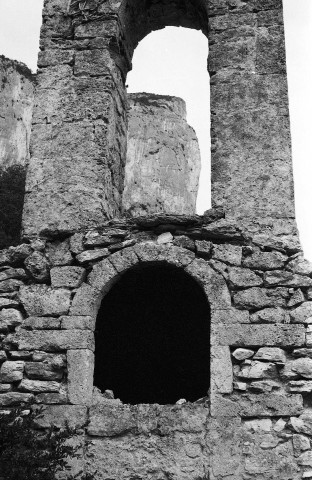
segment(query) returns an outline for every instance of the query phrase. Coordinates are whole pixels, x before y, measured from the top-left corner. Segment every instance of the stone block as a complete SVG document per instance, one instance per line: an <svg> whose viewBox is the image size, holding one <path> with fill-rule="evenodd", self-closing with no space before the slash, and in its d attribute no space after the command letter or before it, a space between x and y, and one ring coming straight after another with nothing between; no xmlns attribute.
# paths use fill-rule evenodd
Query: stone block
<svg viewBox="0 0 312 480"><path fill-rule="evenodd" d="M47 392L59 392L61 384L59 382L51 381L32 380L28 379L23 379L18 386L18 390L24 392L40 393Z"/></svg>
<svg viewBox="0 0 312 480"><path fill-rule="evenodd" d="M210 257L212 251L213 245L211 242L203 240L196 240L195 243L196 251L199 256L206 257Z"/></svg>
<svg viewBox="0 0 312 480"><path fill-rule="evenodd" d="M312 287L312 279L306 276L292 273L292 272L287 271L274 270L264 273L264 282L266 286L276 286L299 287Z"/></svg>
<svg viewBox="0 0 312 480"><path fill-rule="evenodd" d="M71 236L69 241L70 243L70 251L75 254L79 254L83 252L84 248L84 242L83 244L84 234L82 233L75 233L75 234Z"/></svg>
<svg viewBox="0 0 312 480"><path fill-rule="evenodd" d="M260 270L274 270L278 269L283 268L288 258L287 256L279 252L261 252L260 250L255 252L250 255L244 257L242 261L242 266L253 269Z"/></svg>
<svg viewBox="0 0 312 480"><path fill-rule="evenodd" d="M70 307L71 293L70 291L62 288L58 289L54 289L45 285L31 285L22 287L19 294L20 300L29 316L40 316L63 315L67 313Z"/></svg>
<svg viewBox="0 0 312 480"><path fill-rule="evenodd" d="M230 265L240 266L242 261L242 247L234 245L229 244L219 245L215 244L214 246L213 244L213 253L212 258L221 261Z"/></svg>
<svg viewBox="0 0 312 480"><path fill-rule="evenodd" d="M23 322L23 317L22 313L18 310L12 308L8 308L0 311L0 332L2 331L6 332L8 329L12 329L22 324Z"/></svg>
<svg viewBox="0 0 312 480"><path fill-rule="evenodd" d="M279 324L283 323L285 324L290 323L290 316L288 312L282 308L278 307L274 308L267 308L258 311L250 315L250 323L266 323Z"/></svg>
<svg viewBox="0 0 312 480"><path fill-rule="evenodd" d="M231 297L226 282L222 276L214 271L206 261L202 259L196 259L184 270L193 277L202 287L207 295L208 301L212 310L228 310L231 306Z"/></svg>
<svg viewBox="0 0 312 480"><path fill-rule="evenodd" d="M22 331L8 336L7 341L16 344L20 350L42 350L48 352L52 352L73 349L87 349L94 350L94 340L92 332L81 330L47 330L49 331L41 330L33 331Z"/></svg>
<svg viewBox="0 0 312 480"><path fill-rule="evenodd" d="M78 255L77 255L76 259L78 262L83 264L86 263L99 260L110 255L110 251L106 248L99 248L97 249L84 251Z"/></svg>
<svg viewBox="0 0 312 480"><path fill-rule="evenodd" d="M99 309L102 298L102 296L99 290L85 283L80 286L76 293L72 302L72 305L69 312L69 316L89 316L96 317ZM96 277L93 277L96 284Z"/></svg>
<svg viewBox="0 0 312 480"><path fill-rule="evenodd" d="M134 249L140 261L145 262L165 262L176 267L183 268L189 265L193 261L195 257L194 253L188 250L181 248L173 246L162 245L158 245L153 242L143 242L135 245Z"/></svg>
<svg viewBox="0 0 312 480"><path fill-rule="evenodd" d="M287 386L287 390L291 393L311 393L312 391L312 381L300 380L294 380L289 382Z"/></svg>
<svg viewBox="0 0 312 480"><path fill-rule="evenodd" d="M80 330L89 330L94 331L95 327L95 317L87 316L62 316L64 317L60 317L61 325L61 329L70 330L75 329Z"/></svg>
<svg viewBox="0 0 312 480"><path fill-rule="evenodd" d="M129 405L109 405L101 404L103 405L91 406L89 415L90 420L87 429L88 435L95 436L114 437L125 433L135 429L137 423L136 418Z"/></svg>
<svg viewBox="0 0 312 480"><path fill-rule="evenodd" d="M25 363L24 361L6 361L1 365L0 372L0 382L3 383L11 383L16 382L22 380L24 371Z"/></svg>
<svg viewBox="0 0 312 480"><path fill-rule="evenodd" d="M280 364L285 364L286 362L286 357L285 352L283 349L279 348L265 347L261 347L256 353L254 357L255 360L259 360L272 362L276 362Z"/></svg>
<svg viewBox="0 0 312 480"><path fill-rule="evenodd" d="M262 286L263 282L262 278L249 269L236 267L230 267L228 270L229 274L228 278L231 287L236 288L244 288L258 286Z"/></svg>
<svg viewBox="0 0 312 480"><path fill-rule="evenodd" d="M243 361L243 360L251 358L254 354L254 351L249 349L239 348L237 349L235 349L235 350L232 354L235 359L239 361Z"/></svg>
<svg viewBox="0 0 312 480"><path fill-rule="evenodd" d="M69 243L69 239L62 241L58 241L51 243L47 243L46 253L51 265L54 266L71 265L73 262L73 258L70 249Z"/></svg>
<svg viewBox="0 0 312 480"><path fill-rule="evenodd" d="M173 244L178 247L187 249L193 251L195 251L195 244L194 240L190 239L188 236L184 235L179 235L175 237L174 236Z"/></svg>
<svg viewBox="0 0 312 480"><path fill-rule="evenodd" d="M64 361L64 365L59 366L52 360L47 360L43 362L25 362L25 371L29 379L40 380L62 380L64 373L63 367L67 364Z"/></svg>
<svg viewBox="0 0 312 480"><path fill-rule="evenodd" d="M63 428L67 426L71 429L75 430L81 428L86 425L87 419L87 408L83 406L73 405L50 405L43 408L36 417L35 422L35 426L39 429L45 429L54 426L58 428Z"/></svg>
<svg viewBox="0 0 312 480"><path fill-rule="evenodd" d="M51 317L31 317L33 316L26 318L23 324L23 328L33 330L51 330L60 329L60 320L59 318Z"/></svg>
<svg viewBox="0 0 312 480"><path fill-rule="evenodd" d="M34 395L29 393L15 392L9 392L0 395L0 407L9 407L18 406L25 403L27 404L31 404L32 403L34 399Z"/></svg>
<svg viewBox="0 0 312 480"><path fill-rule="evenodd" d="M63 405L67 403L68 401L66 393L44 392L45 393L40 393L36 395L35 400L36 398L36 403L40 404L51 405Z"/></svg>
<svg viewBox="0 0 312 480"><path fill-rule="evenodd" d="M68 386L68 398L70 403L78 405L88 405L91 403L93 382L94 364L94 354L89 350L71 350L67 352Z"/></svg>
<svg viewBox="0 0 312 480"><path fill-rule="evenodd" d="M45 256L39 251L36 251L26 258L24 263L27 269L35 280L39 282L47 282L49 279L49 271L50 267L49 262Z"/></svg>
<svg viewBox="0 0 312 480"><path fill-rule="evenodd" d="M286 267L286 269L291 271L296 274L303 275L311 276L312 272L312 263L305 259L303 255L299 253L294 256L288 263Z"/></svg>
<svg viewBox="0 0 312 480"><path fill-rule="evenodd" d="M53 288L62 287L73 288L77 288L84 282L86 275L86 271L83 267L67 266L57 267L52 268L50 273L51 275L51 284Z"/></svg>
<svg viewBox="0 0 312 480"><path fill-rule="evenodd" d="M16 279L10 278L12 279L5 280L0 282L0 293L6 293L18 291L23 284L24 284L23 281Z"/></svg>
<svg viewBox="0 0 312 480"><path fill-rule="evenodd" d="M232 417L241 416L242 418L251 417L274 417L283 416L300 415L303 411L303 405L302 396L299 394L287 394L283 395L271 393L267 393L263 394L235 394L225 397L218 395L213 395L211 402L211 413L212 417Z"/></svg>
<svg viewBox="0 0 312 480"><path fill-rule="evenodd" d="M290 313L291 322L294 323L310 323L311 320L312 322L312 303L311 301L309 302L305 302L293 310L292 310L288 313Z"/></svg>
<svg viewBox="0 0 312 480"><path fill-rule="evenodd" d="M247 365L242 365L240 369L237 373L237 377L241 379L247 380L254 379L271 378L277 376L277 371L275 363L267 362L251 361L251 363Z"/></svg>
<svg viewBox="0 0 312 480"><path fill-rule="evenodd" d="M290 423L295 432L305 434L311 436L312 434L312 413L309 411L305 411L305 412L301 414L299 418L294 417L290 419Z"/></svg>
<svg viewBox="0 0 312 480"><path fill-rule="evenodd" d="M0 309L7 308L18 308L19 306L19 302L15 300L8 298L4 298L0 297Z"/></svg>
<svg viewBox="0 0 312 480"><path fill-rule="evenodd" d="M0 363L2 363L7 360L7 355L5 351L4 350L0 350Z"/></svg>
<svg viewBox="0 0 312 480"><path fill-rule="evenodd" d="M109 261L112 263L118 273L119 273L123 272L139 263L139 259L132 247L121 250L113 254L109 257Z"/></svg>
<svg viewBox="0 0 312 480"><path fill-rule="evenodd" d="M312 359L310 358L299 358L297 359L292 361L291 364L291 370L296 373L300 375L301 377L309 379L312 379Z"/></svg>
<svg viewBox="0 0 312 480"><path fill-rule="evenodd" d="M305 298L301 290L302 289L298 289L296 290L295 290L287 304L287 307L292 307L297 306L301 304L305 301Z"/></svg>
<svg viewBox="0 0 312 480"><path fill-rule="evenodd" d="M211 310L211 324L245 324L250 323L249 316L249 312L242 310L238 310L234 308L229 308L225 310Z"/></svg>
<svg viewBox="0 0 312 480"><path fill-rule="evenodd" d="M246 347L253 346L279 346L283 347L296 346L303 346L305 343L305 328L300 325L213 325L212 330L211 341L212 345L226 345Z"/></svg>
<svg viewBox="0 0 312 480"><path fill-rule="evenodd" d="M231 355L229 347L221 346L211 346L211 391L218 393L232 393L233 387L233 371L231 359Z"/></svg>
<svg viewBox="0 0 312 480"><path fill-rule="evenodd" d="M288 290L282 287L273 289L267 289L259 287L254 287L238 292L233 297L235 305L241 308L248 309L259 309L263 308L270 307L286 306L286 300L284 299L288 297Z"/></svg>
<svg viewBox="0 0 312 480"><path fill-rule="evenodd" d="M20 268L16 268L8 267L6 268L0 272L0 281L3 281L12 278L21 280L25 280L27 279L27 275L24 269Z"/></svg>

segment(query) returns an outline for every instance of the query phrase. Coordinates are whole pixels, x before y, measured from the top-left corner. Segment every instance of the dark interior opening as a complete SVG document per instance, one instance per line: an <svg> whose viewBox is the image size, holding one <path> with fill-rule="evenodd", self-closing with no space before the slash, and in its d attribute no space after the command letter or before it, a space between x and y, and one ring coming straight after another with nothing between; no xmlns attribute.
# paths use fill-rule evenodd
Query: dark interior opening
<svg viewBox="0 0 312 480"><path fill-rule="evenodd" d="M95 369L94 384L103 392L107 389L113 390L115 398L120 398L123 402L132 404L147 403L172 404L182 398L188 401L194 401L207 395L210 382L210 308L204 293L200 286L187 274L182 269L164 265L158 265L131 269L127 271L104 298L98 315L95 336Z"/></svg>

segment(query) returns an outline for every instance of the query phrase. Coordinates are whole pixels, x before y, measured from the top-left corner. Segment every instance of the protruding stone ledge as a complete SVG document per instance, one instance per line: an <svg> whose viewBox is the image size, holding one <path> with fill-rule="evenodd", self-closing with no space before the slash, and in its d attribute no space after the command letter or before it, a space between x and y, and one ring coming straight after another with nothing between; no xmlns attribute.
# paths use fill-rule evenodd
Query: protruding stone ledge
<svg viewBox="0 0 312 480"><path fill-rule="evenodd" d="M289 416L300 415L303 411L303 403L302 396L298 394L283 395L268 393L270 394L251 394L223 396L219 395L213 395L211 402L211 413L212 417L234 417L238 416L243 417L252 417Z"/></svg>
<svg viewBox="0 0 312 480"><path fill-rule="evenodd" d="M305 346L305 328L301 325L267 325L261 324L251 325L245 324L247 325L232 324L234 325L213 325L212 328L211 341L212 345L216 345L247 346L279 346L283 347L296 346Z"/></svg>
<svg viewBox="0 0 312 480"><path fill-rule="evenodd" d="M5 341L6 344L12 344L17 346L19 350L41 350L47 352L82 349L94 350L94 336L90 331L82 330L76 330L38 330L30 331L22 330L15 334L12 334L7 337Z"/></svg>

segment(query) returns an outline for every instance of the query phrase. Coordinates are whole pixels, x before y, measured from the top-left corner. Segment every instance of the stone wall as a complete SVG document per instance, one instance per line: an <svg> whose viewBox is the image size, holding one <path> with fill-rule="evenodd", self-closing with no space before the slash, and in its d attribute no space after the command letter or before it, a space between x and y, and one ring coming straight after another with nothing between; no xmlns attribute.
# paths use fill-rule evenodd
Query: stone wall
<svg viewBox="0 0 312 480"><path fill-rule="evenodd" d="M24 234L29 238L40 233L73 232L78 228L94 227L121 213L121 199L126 153L126 108L125 79L130 68L133 51L139 41L152 31L170 25L201 29L210 40L209 69L211 80L212 163L212 201L215 206L223 206L228 218L244 224L257 233L270 229L277 220L294 227L294 205L282 7L282 0L250 0L246 2L228 0L209 0L140 2L136 0L111 1L97 0L63 2L50 0L45 3L39 62L38 85L33 125L32 147L33 155L29 168L24 216Z"/></svg>
<svg viewBox="0 0 312 480"><path fill-rule="evenodd" d="M43 238L2 251L0 258L0 326L1 332L0 407L9 408L20 403L45 406L36 423L39 430L53 423L60 427L67 419L76 430L77 441L81 442L84 453L75 464L76 471L91 473L95 478L130 479L200 479L220 480L229 476L234 479L293 479L310 478L312 466L310 397L312 372L310 323L312 314L312 267L303 257L300 246L282 236L273 243L254 243L247 231L243 231L226 221L223 210L210 210L204 217L194 216L155 215L108 222L100 228L78 233L61 239ZM133 267L151 263L174 265L195 279L206 294L211 310L211 385L206 397L194 403L179 402L175 405L125 405L110 395L93 388L94 344L93 331L101 299L124 272Z"/></svg>
<svg viewBox="0 0 312 480"><path fill-rule="evenodd" d="M24 166L29 160L29 146L34 94L35 75L23 64L0 55L0 161L0 166L6 168L16 164Z"/></svg>
<svg viewBox="0 0 312 480"><path fill-rule="evenodd" d="M186 214L194 214L196 209L196 203L200 170L200 153L196 133L186 120L186 108L185 103L181 98L142 93L128 94L129 109L128 119L127 155L123 196L123 208L125 212L133 216L149 214L159 212Z"/></svg>

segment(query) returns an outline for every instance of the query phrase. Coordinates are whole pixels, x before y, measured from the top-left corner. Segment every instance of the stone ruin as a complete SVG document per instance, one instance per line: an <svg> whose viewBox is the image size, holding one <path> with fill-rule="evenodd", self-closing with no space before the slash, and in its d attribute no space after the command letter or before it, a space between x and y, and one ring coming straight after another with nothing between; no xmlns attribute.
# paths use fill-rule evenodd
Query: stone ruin
<svg viewBox="0 0 312 480"><path fill-rule="evenodd" d="M75 440L81 447L80 458L72 461L72 471L82 478L86 472L96 480L297 480L312 477L312 404L312 267L303 257L295 220L282 5L281 0L85 0L45 0L44 12L23 222L23 244L0 252L0 321L1 335L0 406L4 409L20 404L44 405L37 421L37 429L68 424L75 429ZM127 108L125 81L134 48L146 34L169 25L200 29L208 37L211 86L212 179L213 208L201 216L176 211L124 218L122 200L126 154Z"/></svg>

